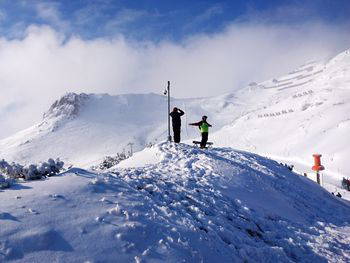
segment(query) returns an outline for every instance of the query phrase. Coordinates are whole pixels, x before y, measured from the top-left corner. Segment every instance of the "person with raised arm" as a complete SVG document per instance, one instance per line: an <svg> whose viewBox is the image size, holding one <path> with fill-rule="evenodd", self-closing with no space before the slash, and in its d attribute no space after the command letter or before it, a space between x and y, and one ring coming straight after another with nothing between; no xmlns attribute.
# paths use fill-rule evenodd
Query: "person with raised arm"
<svg viewBox="0 0 350 263"><path fill-rule="evenodd" d="M202 139L201 138L200 148L206 148L206 144L208 140L209 127L213 127L207 121L207 116L203 116L201 121L195 123L191 123L188 125L194 126L198 126L201 133Z"/></svg>

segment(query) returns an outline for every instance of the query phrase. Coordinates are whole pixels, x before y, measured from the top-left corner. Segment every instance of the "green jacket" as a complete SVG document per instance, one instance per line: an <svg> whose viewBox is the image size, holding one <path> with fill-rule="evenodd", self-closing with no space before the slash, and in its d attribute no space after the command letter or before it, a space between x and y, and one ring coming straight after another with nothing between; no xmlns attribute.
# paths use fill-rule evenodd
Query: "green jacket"
<svg viewBox="0 0 350 263"><path fill-rule="evenodd" d="M212 127L212 125L211 125L205 121L200 121L200 122L188 124L194 126L198 126L200 130L201 133L208 133L209 131L209 127Z"/></svg>
<svg viewBox="0 0 350 263"><path fill-rule="evenodd" d="M208 123L204 122L201 122L203 123L199 126L201 133L205 133L204 132L208 133L209 129L209 127Z"/></svg>

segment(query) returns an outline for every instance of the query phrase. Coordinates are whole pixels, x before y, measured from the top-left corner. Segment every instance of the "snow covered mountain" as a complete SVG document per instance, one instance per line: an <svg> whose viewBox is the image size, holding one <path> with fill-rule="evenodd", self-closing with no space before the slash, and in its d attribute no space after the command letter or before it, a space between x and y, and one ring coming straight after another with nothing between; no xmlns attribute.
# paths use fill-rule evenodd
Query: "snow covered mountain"
<svg viewBox="0 0 350 263"><path fill-rule="evenodd" d="M248 107L250 110L212 136L212 140L219 146L228 146L249 151L299 164L301 170L309 172L313 161L312 154L319 153L323 155L322 159L329 173L336 175L350 175L350 169L347 158L350 154L349 136L350 132L350 49L324 63L309 63L286 75L258 84L251 84L251 92L243 90L244 96L251 96Z"/></svg>
<svg viewBox="0 0 350 263"><path fill-rule="evenodd" d="M60 158L67 163L83 166L102 159L105 155L111 155L124 151L130 151L130 142L134 150L141 150L147 145L167 138L167 101L165 97L157 94L132 94L113 96L105 94L81 94L69 93L56 101L44 115L42 122L9 138L0 141L0 157L10 161L16 161L22 163L35 162L46 160L48 155L54 158ZM232 121L232 113L236 107L234 97L230 95L223 95L215 98L183 99L173 99L172 104L185 110L186 114L183 118L183 138L192 138L198 134L198 130L187 128L187 122L199 121L203 114L214 117L210 120L216 124L215 131Z"/></svg>
<svg viewBox="0 0 350 263"><path fill-rule="evenodd" d="M350 118L348 113L350 109L350 51L348 50L328 61L307 63L289 74L260 83L253 83L233 93L210 98L186 99L173 99L172 106L177 106L185 110L186 114L183 119L182 138L189 141L198 135L198 129L187 127L187 123L199 120L202 115L209 115L209 122L214 125L209 138L218 146L228 146L299 164L301 171L309 172L313 153L323 153L323 161L328 172L335 175L349 175L350 171L346 159L350 152L347 136L350 131ZM10 161L27 162L46 160L48 156L55 158L59 157L66 162L86 166L101 159L106 155L110 155L131 149L129 143L133 143L134 150L141 150L148 144L165 140L167 136L166 97L155 94L131 94L114 96L90 94L77 94L71 93L64 96L53 104L40 123L9 138L0 141L0 156Z"/></svg>
<svg viewBox="0 0 350 263"><path fill-rule="evenodd" d="M162 143L136 154L105 174L98 174L75 168L60 176L37 182L30 182L12 187L16 191L6 190L0 193L1 204L0 213L0 261L23 262L104 262L124 262L317 262L349 262L350 210L348 202L332 195L307 178L295 174L276 162L250 153L236 151L229 148L217 148L210 151L204 151L185 144Z"/></svg>

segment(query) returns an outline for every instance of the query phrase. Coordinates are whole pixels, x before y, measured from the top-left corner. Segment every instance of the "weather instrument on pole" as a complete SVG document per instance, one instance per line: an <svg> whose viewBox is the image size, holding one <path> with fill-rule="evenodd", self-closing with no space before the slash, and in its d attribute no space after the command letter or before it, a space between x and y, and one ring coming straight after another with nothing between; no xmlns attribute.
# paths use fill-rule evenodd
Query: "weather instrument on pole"
<svg viewBox="0 0 350 263"><path fill-rule="evenodd" d="M171 142L172 140L172 138L170 132L170 114L169 116L170 112L170 81L167 82L167 87L164 92L164 95L167 95L168 99L168 109L167 113L168 121L168 141Z"/></svg>

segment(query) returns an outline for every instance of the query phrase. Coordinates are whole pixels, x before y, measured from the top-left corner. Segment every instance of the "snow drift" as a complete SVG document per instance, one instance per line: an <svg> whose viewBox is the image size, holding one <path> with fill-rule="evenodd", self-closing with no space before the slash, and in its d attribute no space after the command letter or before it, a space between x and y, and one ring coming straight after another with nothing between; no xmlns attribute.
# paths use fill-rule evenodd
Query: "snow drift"
<svg viewBox="0 0 350 263"><path fill-rule="evenodd" d="M276 162L251 153L236 151L229 148L215 148L207 152L184 144L162 143L147 150L147 154L140 153L127 161L134 168L127 168L126 164L120 163L124 168L113 167L108 174L96 174L75 168L58 177L52 177L48 180L18 185L16 191L0 192L1 203L0 218L0 261L25 262L40 262L48 260L66 262L113 262L117 259L121 262L316 262L346 262L350 260L349 240L350 226L350 204L330 194L308 179L291 172ZM147 161L143 159L150 154L154 156Z"/></svg>

